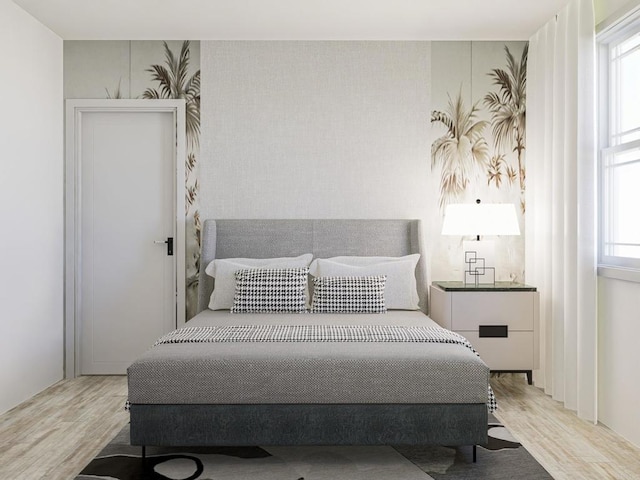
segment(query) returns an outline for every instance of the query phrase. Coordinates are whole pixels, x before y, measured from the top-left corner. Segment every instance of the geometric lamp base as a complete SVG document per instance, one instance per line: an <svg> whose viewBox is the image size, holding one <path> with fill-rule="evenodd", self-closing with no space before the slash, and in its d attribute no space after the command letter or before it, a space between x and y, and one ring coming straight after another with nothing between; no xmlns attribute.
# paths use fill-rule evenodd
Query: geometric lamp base
<svg viewBox="0 0 640 480"><path fill-rule="evenodd" d="M495 242L492 240L476 240L474 241L463 241L464 261L464 276L463 280L465 285L495 284L495 269L494 264Z"/></svg>

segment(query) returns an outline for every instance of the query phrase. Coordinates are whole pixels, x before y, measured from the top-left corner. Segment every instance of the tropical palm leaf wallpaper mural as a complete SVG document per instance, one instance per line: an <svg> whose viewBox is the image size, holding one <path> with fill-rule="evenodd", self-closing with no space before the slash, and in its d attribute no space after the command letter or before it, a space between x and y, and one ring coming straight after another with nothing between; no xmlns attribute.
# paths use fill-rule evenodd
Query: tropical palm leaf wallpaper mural
<svg viewBox="0 0 640 480"><path fill-rule="evenodd" d="M441 224L445 206L450 203L473 203L477 198L486 203L514 203L519 211L521 231L524 227L526 174L525 163L526 137L526 73L528 46L527 42L432 42L432 107L430 118L432 136L430 165L434 190L431 194L437 207L431 214L435 224ZM461 279L461 275L456 265L462 254L462 237L441 236L437 228L427 234L433 252L431 268L436 278ZM523 281L524 240L522 236L499 238L496 274L498 280Z"/></svg>
<svg viewBox="0 0 640 480"><path fill-rule="evenodd" d="M178 56L174 54L166 42L162 42L165 54L165 65L153 65L147 70L151 75L152 81L159 83L157 88L148 87L144 92L141 98L150 99L186 99L186 137L190 151L199 145L200 127L200 69L190 76L188 72L190 61L190 41L184 41Z"/></svg>
<svg viewBox="0 0 640 480"><path fill-rule="evenodd" d="M499 92L488 92L484 98L484 103L492 114L491 122L495 149L499 151L517 151L519 186L523 193L525 189L525 173L523 153L525 149L526 117L526 75L528 52L528 43L523 49L520 63L515 60L508 47L505 46L507 65L507 70L496 68L492 69L489 75L493 80L493 84L499 87Z"/></svg>
<svg viewBox="0 0 640 480"><path fill-rule="evenodd" d="M489 162L489 147L483 134L485 128L489 122L478 118L479 109L477 103L467 109L460 91L453 101L449 95L447 109L443 112L434 110L431 115L431 122L442 124L446 129L446 133L433 142L431 151L432 159L432 167L441 166L440 200L441 207L459 198L467 187L475 167L484 168Z"/></svg>
<svg viewBox="0 0 640 480"><path fill-rule="evenodd" d="M452 202L460 200L469 183L473 171L486 170L488 186L493 183L499 189L505 177L512 184L518 177L520 190L524 195L525 187L525 171L524 162L526 115L526 67L528 51L528 45L524 46L520 62L516 61L507 46L504 47L507 65L506 69L494 68L487 73L499 90L487 92L483 99L476 102L470 108L466 108L461 90L453 101L449 92L447 108L443 111L433 110L431 114L431 123L441 125L446 128L445 133L433 142L431 151L432 169L439 167L441 171L440 194L440 207ZM490 124L492 129L494 153L490 155L486 129ZM512 152L517 153L517 172L508 162L506 154ZM486 106L490 115L489 121L482 119L481 103Z"/></svg>

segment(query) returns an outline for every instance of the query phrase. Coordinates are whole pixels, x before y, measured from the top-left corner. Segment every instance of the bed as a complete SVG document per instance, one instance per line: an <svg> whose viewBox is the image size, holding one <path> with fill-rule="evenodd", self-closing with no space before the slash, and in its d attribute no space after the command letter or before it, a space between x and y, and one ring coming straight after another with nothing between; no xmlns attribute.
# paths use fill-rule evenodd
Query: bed
<svg viewBox="0 0 640 480"><path fill-rule="evenodd" d="M328 342L285 341L277 339L263 342L232 342L160 343L143 354L128 369L131 445L150 446L297 445L472 445L487 443L489 369L469 347L449 343L332 341ZM279 330L296 329L407 329L436 326L426 314L428 288L419 220L206 220L203 225L198 314L186 324L188 329L220 332L232 329ZM421 253L415 269L418 310L389 309L386 313L336 314L331 313L279 314L236 313L208 308L215 282L204 270L215 259L295 257L306 253L320 259L341 256L369 256L400 257Z"/></svg>

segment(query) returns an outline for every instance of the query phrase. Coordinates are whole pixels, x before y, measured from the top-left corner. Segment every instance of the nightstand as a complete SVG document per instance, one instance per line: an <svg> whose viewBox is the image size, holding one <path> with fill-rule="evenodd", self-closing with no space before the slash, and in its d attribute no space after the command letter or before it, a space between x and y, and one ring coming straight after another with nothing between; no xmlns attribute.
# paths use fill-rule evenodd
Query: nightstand
<svg viewBox="0 0 640 480"><path fill-rule="evenodd" d="M539 294L535 288L527 285L508 282L498 282L487 285L466 285L462 282L450 282L439 281L431 283L430 292L430 311L429 316L441 326L465 336L493 372L526 373L528 383L532 385L532 370L539 368Z"/></svg>

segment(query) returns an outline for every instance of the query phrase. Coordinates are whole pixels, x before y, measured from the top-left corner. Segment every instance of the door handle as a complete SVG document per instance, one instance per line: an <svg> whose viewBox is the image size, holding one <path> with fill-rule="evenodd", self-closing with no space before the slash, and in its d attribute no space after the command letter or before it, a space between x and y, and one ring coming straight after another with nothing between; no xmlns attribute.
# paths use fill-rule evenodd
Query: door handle
<svg viewBox="0 0 640 480"><path fill-rule="evenodd" d="M154 240L154 244L167 244L167 255L169 256L173 256L173 237L169 237L165 240Z"/></svg>

